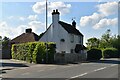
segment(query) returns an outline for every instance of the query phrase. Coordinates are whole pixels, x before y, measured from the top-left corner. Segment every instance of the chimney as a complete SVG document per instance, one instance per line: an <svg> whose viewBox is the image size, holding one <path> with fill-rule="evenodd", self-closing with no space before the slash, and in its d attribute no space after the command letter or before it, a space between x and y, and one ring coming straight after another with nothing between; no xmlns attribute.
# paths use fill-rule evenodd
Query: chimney
<svg viewBox="0 0 120 80"><path fill-rule="evenodd" d="M73 20L72 25L75 29L76 28L76 24L75 20Z"/></svg>
<svg viewBox="0 0 120 80"><path fill-rule="evenodd" d="M52 16L52 21L53 25L54 23L58 23L59 21L59 17L60 13L59 13L58 9L54 10L53 9Z"/></svg>
<svg viewBox="0 0 120 80"><path fill-rule="evenodd" d="M31 27L30 29L29 27L27 30L26 28L26 33L31 33L32 31Z"/></svg>

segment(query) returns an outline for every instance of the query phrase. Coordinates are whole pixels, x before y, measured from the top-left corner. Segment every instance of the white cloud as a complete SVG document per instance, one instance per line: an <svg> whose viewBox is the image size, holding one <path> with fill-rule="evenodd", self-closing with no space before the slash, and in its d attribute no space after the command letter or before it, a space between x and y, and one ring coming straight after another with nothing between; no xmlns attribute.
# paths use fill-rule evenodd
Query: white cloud
<svg viewBox="0 0 120 80"><path fill-rule="evenodd" d="M35 33L41 34L39 33L45 31L45 24L39 21L32 21L28 23L28 27L31 28L32 28L33 32L37 32Z"/></svg>
<svg viewBox="0 0 120 80"><path fill-rule="evenodd" d="M13 38L17 36L23 32L23 31L27 26L26 25L22 25L15 28L13 27L8 26L7 22L3 21L1 22L0 23L0 36L4 37L5 36L10 37L8 38Z"/></svg>
<svg viewBox="0 0 120 80"><path fill-rule="evenodd" d="M111 14L116 14L117 16L118 11L117 13L118 9L118 2L106 2L108 3L101 4L96 7L98 7L98 11L106 16L113 15Z"/></svg>
<svg viewBox="0 0 120 80"><path fill-rule="evenodd" d="M112 19L108 19L104 18L105 19L100 20L99 23L98 23L92 27L95 29L98 29L111 26L117 26L118 20L117 18Z"/></svg>
<svg viewBox="0 0 120 80"><path fill-rule="evenodd" d="M8 19L13 19L15 17L13 16L9 16Z"/></svg>
<svg viewBox="0 0 120 80"><path fill-rule="evenodd" d="M45 27L44 23L37 21L32 21L30 22L26 25L20 25L14 28L12 25L12 27L10 26L9 25L7 22L3 21L1 22L0 23L0 36L4 37L5 36L6 36L12 39L15 38L15 37L20 35L21 34L25 32L25 29L30 28L32 28L32 31L38 34L39 36L40 32L41 32L45 31Z"/></svg>
<svg viewBox="0 0 120 80"><path fill-rule="evenodd" d="M30 15L29 14L28 19L34 21L32 20L37 20L38 16L39 15Z"/></svg>
<svg viewBox="0 0 120 80"><path fill-rule="evenodd" d="M99 22L99 20L101 20L104 16L100 14L96 13L91 14L93 15L81 17L80 22L80 26L89 26L87 25L92 26Z"/></svg>
<svg viewBox="0 0 120 80"><path fill-rule="evenodd" d="M23 21L26 19L23 17L19 17L20 20Z"/></svg>
<svg viewBox="0 0 120 80"><path fill-rule="evenodd" d="M108 19L105 17L109 17L111 15L112 16L113 15L117 15L118 11L117 13L118 9L118 3L116 2L108 2L106 3L105 3L97 5L98 10L96 11L98 12L94 12L92 15L88 16L81 17L80 22L80 26L90 26L94 28L92 29L99 29L105 27L111 26L115 26L117 23L116 24L117 20L116 18L114 19Z"/></svg>
<svg viewBox="0 0 120 80"><path fill-rule="evenodd" d="M63 14L69 13L70 7L71 9L71 4L66 4L63 2L52 2L48 3L48 11L49 15L48 13L49 17L51 14L49 14L53 12L51 11L54 9L59 9L60 13ZM45 7L46 3L44 2L36 2L36 4L34 4L32 8L34 12L40 14L44 12L45 12Z"/></svg>

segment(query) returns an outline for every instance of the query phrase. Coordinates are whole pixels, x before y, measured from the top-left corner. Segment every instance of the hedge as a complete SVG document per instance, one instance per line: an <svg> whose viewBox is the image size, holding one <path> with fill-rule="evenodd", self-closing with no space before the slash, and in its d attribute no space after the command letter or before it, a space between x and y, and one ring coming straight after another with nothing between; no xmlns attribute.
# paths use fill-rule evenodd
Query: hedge
<svg viewBox="0 0 120 80"><path fill-rule="evenodd" d="M87 52L87 60L100 60L102 57L102 51L99 49L92 49L88 51Z"/></svg>
<svg viewBox="0 0 120 80"><path fill-rule="evenodd" d="M118 54L120 54L116 48L107 48L103 50L103 55L102 53L103 57L104 58L118 58L120 55Z"/></svg>
<svg viewBox="0 0 120 80"><path fill-rule="evenodd" d="M49 42L47 43L48 47L46 49L46 43L42 42L28 42L30 43L15 44L12 45L12 58L15 59L22 60L32 63L30 62L39 63L53 63L54 61L55 46L55 43ZM48 58L46 60L46 55ZM48 56L47 55L48 53Z"/></svg>

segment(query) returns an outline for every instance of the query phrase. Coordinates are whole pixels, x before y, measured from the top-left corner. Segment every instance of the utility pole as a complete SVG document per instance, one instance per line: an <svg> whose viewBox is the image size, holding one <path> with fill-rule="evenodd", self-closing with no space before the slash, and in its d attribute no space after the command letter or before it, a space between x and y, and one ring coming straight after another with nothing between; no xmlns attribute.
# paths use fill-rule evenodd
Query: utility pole
<svg viewBox="0 0 120 80"><path fill-rule="evenodd" d="M48 43L47 45L48 39L48 35L46 35L46 63L48 63ZM46 32L47 30L47 25L48 21L47 16L48 10L47 6L48 8L47 4L47 0L46 1Z"/></svg>

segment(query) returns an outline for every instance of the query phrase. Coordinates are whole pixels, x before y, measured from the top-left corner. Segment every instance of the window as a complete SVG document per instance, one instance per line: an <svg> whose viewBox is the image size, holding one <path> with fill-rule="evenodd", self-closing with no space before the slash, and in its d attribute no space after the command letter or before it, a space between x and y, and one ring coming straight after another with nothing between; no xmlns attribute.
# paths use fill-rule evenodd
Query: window
<svg viewBox="0 0 120 80"><path fill-rule="evenodd" d="M81 43L81 35L79 38L79 43Z"/></svg>
<svg viewBox="0 0 120 80"><path fill-rule="evenodd" d="M72 34L71 33L70 38L71 43L75 42L74 41L74 35Z"/></svg>
<svg viewBox="0 0 120 80"><path fill-rule="evenodd" d="M74 49L71 49L71 53L75 52L74 51Z"/></svg>
<svg viewBox="0 0 120 80"><path fill-rule="evenodd" d="M66 53L66 51L61 51L61 53Z"/></svg>

